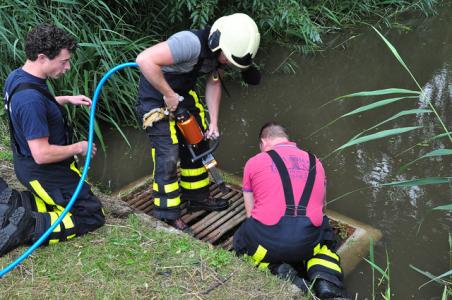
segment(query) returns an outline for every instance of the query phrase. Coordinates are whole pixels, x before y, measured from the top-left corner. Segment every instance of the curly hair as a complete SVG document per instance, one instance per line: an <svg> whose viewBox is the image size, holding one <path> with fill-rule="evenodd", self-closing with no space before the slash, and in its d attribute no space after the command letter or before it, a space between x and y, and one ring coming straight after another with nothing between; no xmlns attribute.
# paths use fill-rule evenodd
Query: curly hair
<svg viewBox="0 0 452 300"><path fill-rule="evenodd" d="M27 35L25 46L25 53L28 60L35 61L39 54L44 54L50 59L55 58L59 54L62 49L66 49L72 52L76 49L78 45L73 36L72 36L62 29L50 24L40 24L32 29Z"/></svg>

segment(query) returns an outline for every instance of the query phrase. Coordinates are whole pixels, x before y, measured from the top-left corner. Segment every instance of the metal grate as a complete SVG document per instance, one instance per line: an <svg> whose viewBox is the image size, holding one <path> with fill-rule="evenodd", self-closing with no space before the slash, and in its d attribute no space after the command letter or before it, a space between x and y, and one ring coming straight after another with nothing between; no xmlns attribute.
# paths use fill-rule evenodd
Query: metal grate
<svg viewBox="0 0 452 300"><path fill-rule="evenodd" d="M230 192L222 196L217 185L213 184L210 188L210 192L213 197L220 197L229 201L229 207L225 210L217 212L213 212L199 211L191 213L187 213L187 205L185 202L181 204L182 214L181 216L183 221L190 226L194 233L196 238L210 243L228 250L232 249L232 238L235 231L238 227L246 218L246 214L244 206L243 195L240 188L234 186L228 185ZM152 200L152 184L147 184L146 186L120 198L131 206L152 216L153 201Z"/></svg>

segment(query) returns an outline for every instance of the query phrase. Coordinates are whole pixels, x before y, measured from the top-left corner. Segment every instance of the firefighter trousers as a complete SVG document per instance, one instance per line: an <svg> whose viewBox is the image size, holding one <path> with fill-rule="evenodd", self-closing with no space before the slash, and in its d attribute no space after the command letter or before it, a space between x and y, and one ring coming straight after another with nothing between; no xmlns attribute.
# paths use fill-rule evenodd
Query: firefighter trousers
<svg viewBox="0 0 452 300"><path fill-rule="evenodd" d="M154 205L153 212L154 216L160 219L173 220L179 218L181 211L180 206L182 201L202 201L208 197L210 181L207 171L200 160L193 162L191 160L192 156L187 147L186 142L175 121L164 119L153 124L153 126L146 129L148 135L151 143L151 148L153 163L153 199ZM183 95L184 98L183 105L194 117L204 132L207 128L204 108L193 90L188 93ZM192 148L197 155L209 149L208 141L204 140ZM162 100L150 99L145 100L149 102L155 101L154 106L159 104ZM180 159L180 179L178 175L177 164Z"/></svg>
<svg viewBox="0 0 452 300"><path fill-rule="evenodd" d="M332 282L338 287L342 287L343 273L340 264L340 257L333 251L335 244L334 233L331 228L327 216L324 217L322 226L318 228L312 225L308 217L304 216L283 216L277 224L271 226L265 225L252 218L248 218L234 234L233 243L233 247L238 256L246 254L251 257L255 265L260 269L264 269L268 267L272 264L288 263L297 267L301 272L303 276L312 281L319 278Z"/></svg>
<svg viewBox="0 0 452 300"><path fill-rule="evenodd" d="M33 212L32 214L35 220L35 225L28 234L32 238L28 241L33 243L55 222L69 202L75 190L80 178L80 172L76 166L75 161L71 160L59 163L46 165L37 166L31 158L16 158L14 160L14 165L17 177L22 184L27 187L29 192L21 192L22 201L28 201ZM56 228L52 232L44 244L53 244L71 239L76 236L81 236L102 226L105 222L105 218L100 200L94 195L89 184L84 182L79 194L70 211Z"/></svg>

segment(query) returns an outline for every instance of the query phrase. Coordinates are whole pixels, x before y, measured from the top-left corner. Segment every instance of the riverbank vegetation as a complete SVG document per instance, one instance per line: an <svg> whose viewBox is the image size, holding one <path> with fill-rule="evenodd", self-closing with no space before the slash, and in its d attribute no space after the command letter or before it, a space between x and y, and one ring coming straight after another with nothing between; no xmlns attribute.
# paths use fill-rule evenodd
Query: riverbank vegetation
<svg viewBox="0 0 452 300"><path fill-rule="evenodd" d="M18 0L4 0L0 7L0 59L2 63L0 67L1 88L8 72L22 65L24 61L23 40L30 28L41 22L53 23L66 29L78 38L80 47L72 62L73 69L61 79L50 82L51 88L59 94L83 94L91 96L98 82L105 72L117 64L133 60L140 51L154 43L165 39L170 34L178 30L205 26L222 15L242 11L251 15L256 21L262 34L262 49L276 41L302 51L310 51L322 48L322 41L327 34L370 20L374 23L390 24L402 12L413 10L428 14L433 11L436 0L399 1L373 0L359 1L332 0L328 1L296 1L292 0L276 1L269 0L261 1L176 0L164 1L126 0L90 1L82 0L62 1L64 0L42 1L33 0L25 2ZM127 68L118 76L113 76L105 86L97 106L96 119L118 130L123 126L137 125L134 110L138 77L138 72ZM76 134L84 136L89 113L85 107L68 107L70 117L77 129ZM96 125L96 133L103 147L102 133Z"/></svg>

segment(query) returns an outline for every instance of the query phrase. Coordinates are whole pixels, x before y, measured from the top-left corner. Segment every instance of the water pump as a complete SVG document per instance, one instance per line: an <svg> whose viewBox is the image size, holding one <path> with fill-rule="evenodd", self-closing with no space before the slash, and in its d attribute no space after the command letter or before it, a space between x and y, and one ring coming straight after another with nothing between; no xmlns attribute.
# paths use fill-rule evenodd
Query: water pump
<svg viewBox="0 0 452 300"><path fill-rule="evenodd" d="M205 168L211 175L214 181L218 186L221 192L225 194L229 192L229 190L225 185L216 167L218 163L215 159L212 154L217 148L219 144L219 139L215 139L206 152L196 155L195 150L197 146L204 138L204 134L194 116L186 109L181 105L179 105L175 113L176 123L186 141L187 146L192 157L191 161L194 162L201 160Z"/></svg>

